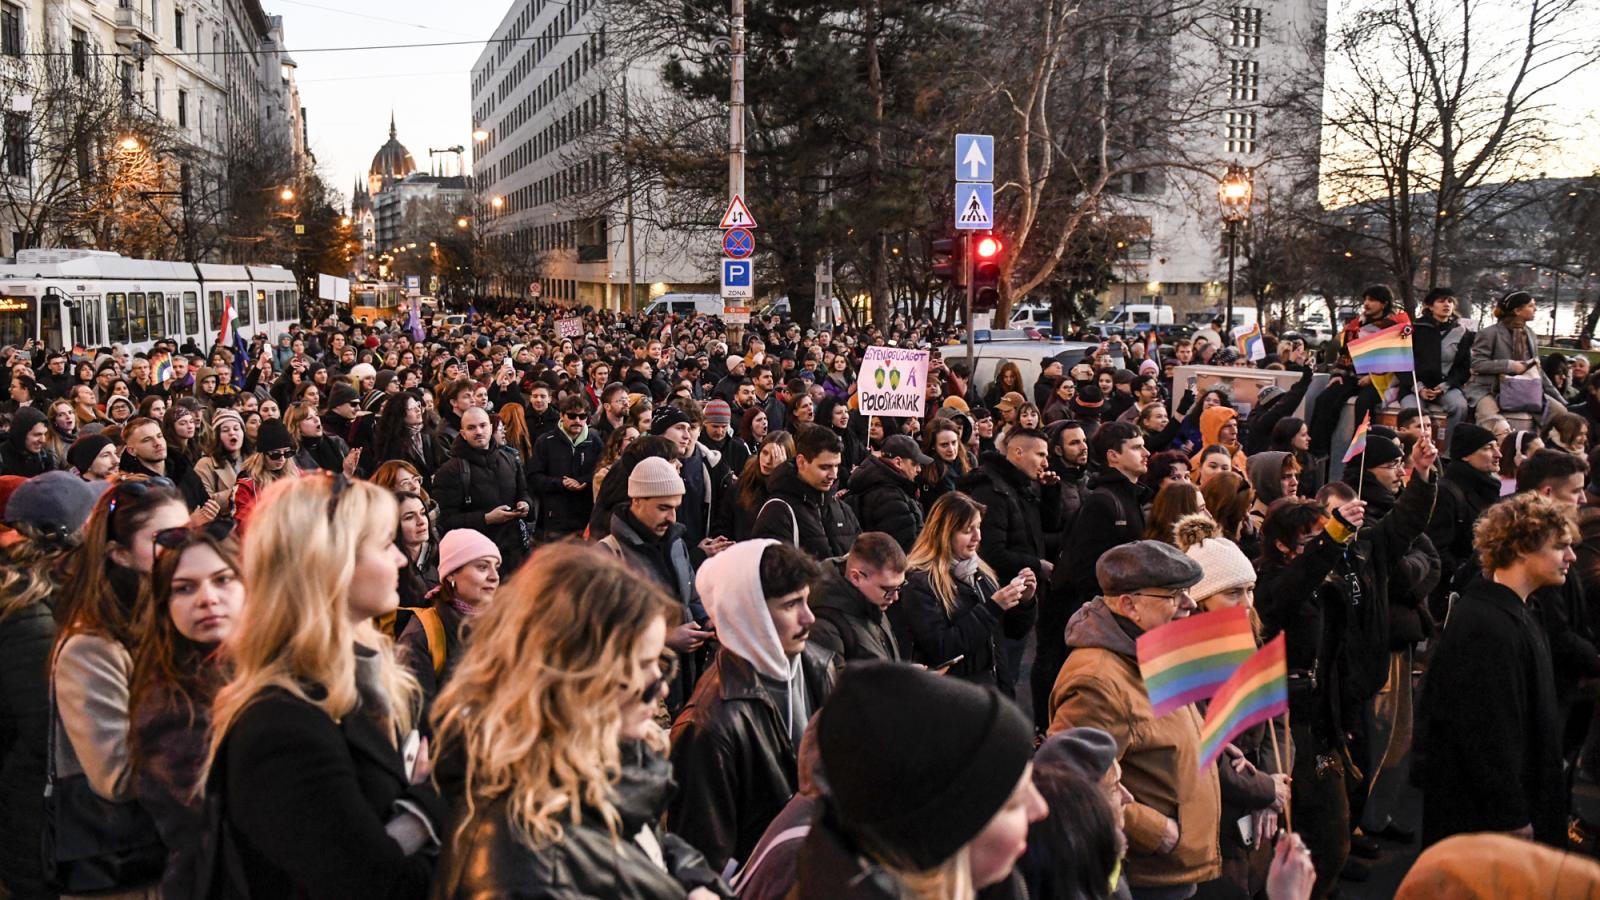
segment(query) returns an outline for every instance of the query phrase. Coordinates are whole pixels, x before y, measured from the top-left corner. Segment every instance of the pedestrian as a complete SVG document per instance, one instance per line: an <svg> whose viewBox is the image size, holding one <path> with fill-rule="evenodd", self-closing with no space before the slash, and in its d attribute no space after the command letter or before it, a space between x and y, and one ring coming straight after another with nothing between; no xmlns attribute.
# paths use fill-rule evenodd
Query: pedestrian
<svg viewBox="0 0 1600 900"><path fill-rule="evenodd" d="M899 599L906 583L907 557L893 537L880 532L868 532L859 535L846 558L826 560L822 565L823 574L814 586L810 602L816 621L812 627L811 640L834 653L847 663L870 660L899 661L909 658L898 642L887 612Z"/></svg>
<svg viewBox="0 0 1600 900"><path fill-rule="evenodd" d="M1102 592L1069 621L1066 638L1071 651L1050 694L1050 733L1088 726L1110 733L1116 740L1124 785L1134 799L1126 808L1126 832L1130 850L1126 865L1133 898L1176 898L1192 896L1197 886L1221 874L1219 847L1221 800L1216 768L1199 766L1202 716L1193 705L1186 705L1158 719L1153 714L1137 661L1136 637L1195 611L1189 591L1205 577L1201 567L1174 547L1156 541L1139 541L1111 548L1094 565Z"/></svg>
<svg viewBox="0 0 1600 900"><path fill-rule="evenodd" d="M432 493L440 508L440 529L446 533L459 528L475 529L493 541L500 550L503 569L509 573L518 567L532 545L533 534L525 521L531 507L528 478L517 455L495 439L491 418L481 407L471 407L462 414L460 432L452 448L452 457L436 472ZM588 516L588 484L583 482L581 491L567 491L582 499L583 515ZM587 449L598 451L598 445L591 440Z"/></svg>
<svg viewBox="0 0 1600 900"><path fill-rule="evenodd" d="M47 445L50 428L46 414L32 407L21 407L13 413L4 444L0 444L0 475L13 475L27 478L62 467L60 460Z"/></svg>
<svg viewBox="0 0 1600 900"><path fill-rule="evenodd" d="M396 609L398 570L405 560L394 545L398 509L390 491L335 475L279 481L266 491L243 548L247 603L229 647L231 677L215 698L209 753L202 771L207 796L217 798L221 811L218 839L238 852L224 856L217 878L228 895L426 897L441 836L447 835L445 809L429 780L429 753L415 735L420 702L415 681L406 675L388 641L379 641L369 622Z"/></svg>
<svg viewBox="0 0 1600 900"><path fill-rule="evenodd" d="M867 457L855 470L849 483L850 497L863 531L886 533L896 540L902 551L909 551L924 526L924 513L917 496L917 481L923 469L933 461L909 435L893 435L885 439L880 455Z"/></svg>
<svg viewBox="0 0 1600 900"><path fill-rule="evenodd" d="M414 609L410 619L396 639L399 660L416 678L426 709L450 678L462 654L464 628L494 601L500 582L501 552L494 542L476 530L464 528L448 531L439 542L437 568L439 578L436 588L425 598L427 605ZM407 506L401 501L399 510L403 526Z"/></svg>
<svg viewBox="0 0 1600 900"><path fill-rule="evenodd" d="M1507 293L1493 304L1494 323L1478 331L1471 347L1470 366L1472 377L1463 390L1464 398L1474 406L1476 419L1481 426L1487 418L1505 412L1532 412L1538 421L1547 421L1555 415L1566 412L1566 407L1558 391L1538 364L1539 350L1536 336L1528 325L1536 314L1535 298L1529 292L1517 290ZM1500 394L1506 378L1530 373L1534 373L1539 384L1537 390L1539 409L1503 410L1500 404Z"/></svg>
<svg viewBox="0 0 1600 900"><path fill-rule="evenodd" d="M1042 513L1040 479L1054 477L1049 471L1048 440L1043 432L1033 429L1020 429L1012 431L1003 453L987 453L981 456L978 469L961 482L961 489L975 501L986 508L981 553L1001 581L1009 582L1025 569L1048 581L1053 566L1047 557L1046 525ZM1049 527L1058 524L1052 516Z"/></svg>
<svg viewBox="0 0 1600 900"><path fill-rule="evenodd" d="M814 618L806 602L819 570L815 562L791 546L766 539L738 543L705 561L697 576L697 586L721 647L673 725L671 759L680 790L668 804L667 828L701 850L715 869L722 871L730 861L745 861L764 831L794 793L797 785L797 748L809 717L827 700L841 663L832 653L807 641Z"/></svg>
<svg viewBox="0 0 1600 900"><path fill-rule="evenodd" d="M257 435L255 452L243 460L233 496L234 513L242 533L247 526L258 497L272 484L280 480L298 478L301 473L294 459L295 453L288 429L278 420L267 420L262 423Z"/></svg>
<svg viewBox="0 0 1600 900"><path fill-rule="evenodd" d="M1471 353L1476 336L1456 314L1457 300L1453 288L1440 286L1431 289L1424 298L1414 324L1413 345L1415 372L1400 375L1400 402L1402 406L1416 406L1418 395L1428 412L1443 413L1446 417L1446 431L1453 436L1458 425L1465 421L1470 407L1463 390L1471 376Z"/></svg>
<svg viewBox="0 0 1600 900"><path fill-rule="evenodd" d="M928 522L908 558L908 575L897 616L900 644L911 660L936 669L945 669L956 677L993 687L1009 697L1015 693L1015 674L1004 662L1005 640L1024 637L1037 616L1036 574L1024 567L1002 585L994 569L982 557L980 548L985 507L959 491L940 498L931 511Z"/></svg>
<svg viewBox="0 0 1600 900"><path fill-rule="evenodd" d="M205 837L205 820L198 773L206 757L211 703L227 676L219 648L235 631L246 599L240 573L238 542L230 519L218 519L196 529L183 526L155 532L156 558L142 597L138 645L134 653L129 698L129 763L138 804L150 815L167 853L159 888L163 897L192 897L205 891L196 879Z"/></svg>
<svg viewBox="0 0 1600 900"><path fill-rule="evenodd" d="M109 438L99 433L82 436L68 449L67 458L69 469L85 481L96 482L106 482L116 469L120 450Z"/></svg>
<svg viewBox="0 0 1600 900"><path fill-rule="evenodd" d="M1578 536L1571 512L1551 499L1521 493L1486 510L1474 530L1474 548L1480 557L1483 574L1464 589L1428 663L1419 715L1424 752L1419 764L1423 796L1423 840L1426 847L1454 834L1484 831L1509 832L1560 848L1565 842L1568 803L1561 752L1561 730L1549 644L1527 604L1532 591L1564 583Z"/></svg>
<svg viewBox="0 0 1600 900"><path fill-rule="evenodd" d="M919 484L919 499L925 512L944 494L956 490L960 480L973 470L976 463L966 445L971 429L970 422L963 428L964 418L959 421L955 417L935 416L925 429L925 449L933 461L925 465Z"/></svg>
<svg viewBox="0 0 1600 900"><path fill-rule="evenodd" d="M794 459L779 466L768 479L770 495L759 510L751 530L752 538L781 540L804 551L817 561L845 554L861 529L854 513L836 494L835 487L842 454L842 445L837 435L827 427L802 425L796 434Z"/></svg>
<svg viewBox="0 0 1600 900"><path fill-rule="evenodd" d="M482 615L474 641L436 705L435 722L442 750L461 759L464 778L458 789L465 813L442 860L432 896L449 900L495 896L570 896L701 900L733 896L701 854L680 836L657 829L666 798L672 794L673 771L658 751L665 737L652 719L673 665L664 638L678 615L677 605L650 581L592 548L563 545L539 550L533 563L505 585L506 598Z"/></svg>
<svg viewBox="0 0 1600 900"><path fill-rule="evenodd" d="M415 392L405 391L390 396L384 403L373 430L370 466L375 469L386 463L397 460L408 463L422 475L425 487L430 486L432 477L442 462L435 439L428 433L422 399Z"/></svg>
<svg viewBox="0 0 1600 900"><path fill-rule="evenodd" d="M907 897L971 897L986 887L1014 897L1022 889L1012 870L1026 849L1029 825L1045 817L1046 807L1031 779L1029 725L1020 711L992 691L901 665L869 662L847 670L832 701L822 711L815 728L827 790L823 810L807 834L799 857L799 878L791 897L807 900Z"/></svg>
<svg viewBox="0 0 1600 900"><path fill-rule="evenodd" d="M399 586L401 608L414 608L426 605L428 596L439 584L438 561L438 543L428 513L427 500L419 493L391 488L399 505L399 524L396 536L396 545L406 557L407 565L403 568ZM398 638L398 633L391 627L388 632ZM374 481L377 486L389 487Z"/></svg>
<svg viewBox="0 0 1600 900"><path fill-rule="evenodd" d="M587 422L588 406L581 396L569 396L561 401L561 426L545 433L535 443L533 456L527 466L528 484L538 497L539 516L536 528L537 536L549 541L582 532L594 506L591 483L602 451L600 440L591 433Z"/></svg>
<svg viewBox="0 0 1600 900"><path fill-rule="evenodd" d="M1491 432L1473 423L1463 422L1452 427L1450 433L1450 459L1441 475L1437 501L1427 529L1428 537L1440 556L1442 575L1439 586L1429 604L1433 617L1443 622L1448 610L1448 595L1465 583L1457 584L1456 577L1462 566L1473 558L1472 535L1474 526L1481 513L1500 499L1500 482L1498 476L1502 453Z"/></svg>
<svg viewBox="0 0 1600 900"><path fill-rule="evenodd" d="M301 471L343 472L348 477L353 477L359 464L360 452L351 450L342 437L325 433L320 415L314 407L302 404L292 408L285 414L284 422L296 444L296 462Z"/></svg>

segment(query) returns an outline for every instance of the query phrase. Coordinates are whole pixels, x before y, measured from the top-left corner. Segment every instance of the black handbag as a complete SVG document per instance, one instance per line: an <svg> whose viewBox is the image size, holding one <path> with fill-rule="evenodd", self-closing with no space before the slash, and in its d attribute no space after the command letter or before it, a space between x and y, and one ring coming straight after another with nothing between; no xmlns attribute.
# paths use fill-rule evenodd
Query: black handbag
<svg viewBox="0 0 1600 900"><path fill-rule="evenodd" d="M43 871L50 886L63 894L82 894L103 891L132 889L157 883L162 875L168 854L151 817L136 801L120 802L108 801L95 793L84 774L58 778L56 770L56 733L60 723L53 678L51 682L47 774L44 796L45 817L42 838Z"/></svg>

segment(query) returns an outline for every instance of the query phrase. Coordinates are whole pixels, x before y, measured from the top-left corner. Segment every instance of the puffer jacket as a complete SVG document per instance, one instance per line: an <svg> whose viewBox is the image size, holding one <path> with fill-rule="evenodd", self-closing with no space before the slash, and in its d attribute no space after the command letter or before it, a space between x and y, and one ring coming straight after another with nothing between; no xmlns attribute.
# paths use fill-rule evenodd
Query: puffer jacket
<svg viewBox="0 0 1600 900"><path fill-rule="evenodd" d="M1072 649L1050 695L1051 734L1073 727L1095 727L1110 733L1117 742L1123 785L1134 798L1125 808L1125 832L1130 846L1125 864L1129 883L1135 887L1161 887L1201 883L1220 875L1219 827L1221 820L1220 786L1215 766L1200 768L1200 730L1203 720L1195 706L1189 705L1156 719L1139 670L1136 653L1137 626L1115 615L1098 597L1074 616L1067 629L1067 643ZM1179 842L1170 853L1158 853L1168 818L1178 822Z"/></svg>
<svg viewBox="0 0 1600 900"><path fill-rule="evenodd" d="M859 518L862 531L884 532L894 538L904 551L909 552L924 524L924 513L916 497L916 484L882 458L870 456L853 471L849 484L850 497Z"/></svg>
<svg viewBox="0 0 1600 900"><path fill-rule="evenodd" d="M707 861L719 872L730 859L745 860L769 824L798 789L797 752L788 727L752 665L723 646L673 725L670 759L681 789L667 804L667 828L705 853ZM801 657L809 711L819 710L830 694L841 664L830 651L808 642Z"/></svg>
<svg viewBox="0 0 1600 900"><path fill-rule="evenodd" d="M1042 562L1046 557L1045 524L1043 520L1040 487L1002 455L996 452L986 452L981 457L979 467L961 481L961 489L987 508L981 522L982 538L980 556L994 568L1000 582L1008 582L1024 569L1031 569L1036 575L1043 576Z"/></svg>
<svg viewBox="0 0 1600 900"><path fill-rule="evenodd" d="M600 440L591 433L585 433L575 444L562 429L558 428L542 434L534 443L532 458L527 466L529 484L540 497L538 528L556 537L581 532L589 521L593 506L592 476L603 450ZM567 490L562 483L563 477L570 477L584 484L581 490Z"/></svg>
<svg viewBox="0 0 1600 900"><path fill-rule="evenodd" d="M926 570L909 573L898 604L892 608L899 632L896 639L912 661L928 666L938 666L957 656L964 657L949 669L949 675L997 689L1011 697L1015 687L1005 667L999 664L1003 638L1019 639L1026 636L1037 618L1039 600L1036 595L1006 611L991 600L999 586L979 571L970 583L955 577L955 613L947 613Z"/></svg>
<svg viewBox="0 0 1600 900"><path fill-rule="evenodd" d="M495 445L487 449L475 448L458 436L453 447L451 460L439 469L434 478L432 493L440 508L440 532L445 533L458 528L470 528L481 532L495 543L502 555L502 571L511 572L526 554L522 538L522 528L527 519L513 519L496 524L488 524L485 517L489 511L504 506L514 507L523 502L531 503L527 479L521 463L515 454ZM586 491L567 492L587 499L590 494Z"/></svg>
<svg viewBox="0 0 1600 900"><path fill-rule="evenodd" d="M49 660L57 629L50 609L45 603L35 603L0 617L0 820L7 824L0 831L0 882L15 897L47 896L40 852L44 810L41 792L45 778L49 722Z"/></svg>
<svg viewBox="0 0 1600 900"><path fill-rule="evenodd" d="M767 538L795 545L819 561L847 554L861 529L854 513L834 492L814 489L800 478L795 461L790 460L772 472L768 479L770 497L758 512L749 538Z"/></svg>
<svg viewBox="0 0 1600 900"><path fill-rule="evenodd" d="M823 575L812 587L809 604L816 618L811 630L811 640L832 651L847 663L871 660L902 661L902 651L887 615L862 595L846 576L847 557L825 561Z"/></svg>
<svg viewBox="0 0 1600 900"><path fill-rule="evenodd" d="M599 814L585 806L576 825L563 816L564 835L559 842L533 849L521 840L508 818L505 796L477 806L443 857L432 895L436 900L478 900L491 897L627 897L636 900L678 900L697 887L706 887L724 898L733 896L701 853L677 835L658 831L656 825L674 789L670 764L638 743L623 746L623 765L618 782L611 788L612 801L621 820L616 840ZM648 830L658 843L665 866L653 860L638 838Z"/></svg>

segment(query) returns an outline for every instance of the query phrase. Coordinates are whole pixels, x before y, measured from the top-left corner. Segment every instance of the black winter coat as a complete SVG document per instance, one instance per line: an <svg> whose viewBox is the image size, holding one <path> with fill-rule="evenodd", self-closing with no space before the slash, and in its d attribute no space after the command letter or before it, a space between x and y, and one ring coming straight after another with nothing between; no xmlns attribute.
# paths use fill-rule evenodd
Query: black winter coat
<svg viewBox="0 0 1600 900"><path fill-rule="evenodd" d="M563 536L583 531L589 521L594 498L591 482L595 468L603 451L602 443L592 432L575 445L564 431L558 428L542 435L534 442L532 458L527 467L529 484L540 499L538 529L553 536ZM583 484L580 490L567 490L562 483L563 477L570 477Z"/></svg>
<svg viewBox="0 0 1600 900"><path fill-rule="evenodd" d="M30 453L26 447L26 435L38 424L49 424L44 413L33 407L22 407L16 411L4 442L0 444L0 475L30 478L36 475L61 468L61 461L48 444L38 453Z"/></svg>
<svg viewBox="0 0 1600 900"><path fill-rule="evenodd" d="M350 452L349 446L343 438L335 434L326 432L321 438L308 438L302 437L299 451L296 456L296 463L303 472L319 470L335 473L342 472L344 459Z"/></svg>
<svg viewBox="0 0 1600 900"><path fill-rule="evenodd" d="M1433 514L1426 531L1440 557L1442 574L1440 592L1448 591L1457 572L1463 564L1473 559L1473 526L1481 513L1500 500L1500 483L1497 477L1479 471L1463 460L1451 460L1444 469Z"/></svg>
<svg viewBox="0 0 1600 900"><path fill-rule="evenodd" d="M981 522L982 536L980 555L994 570L1002 583L1010 582L1022 569L1030 569L1038 576L1044 576L1041 562L1046 556L1045 531L1041 516L1041 498L1039 485L1031 480L999 453L985 452L980 459L980 466L960 482L960 489L987 508Z"/></svg>
<svg viewBox="0 0 1600 900"><path fill-rule="evenodd" d="M729 859L746 860L770 821L780 812L798 788L797 751L783 718L750 664L723 647L698 683L691 698L672 726L671 762L681 790L667 803L667 828L703 852L714 869L721 871ZM824 648L808 643L801 658L808 710L820 710L831 691L842 662Z"/></svg>
<svg viewBox="0 0 1600 900"><path fill-rule="evenodd" d="M1566 797L1561 754L1561 722L1557 709L1550 650L1539 625L1519 596L1505 587L1480 577L1466 587L1431 655L1418 706L1418 773L1423 792L1423 843L1425 847L1454 834L1483 831L1510 831L1532 824L1535 839L1560 848L1565 840Z"/></svg>
<svg viewBox="0 0 1600 900"><path fill-rule="evenodd" d="M799 548L819 561L847 554L861 529L853 511L834 493L813 489L800 478L795 461L791 460L774 470L768 478L769 498L758 513L749 537L774 539L794 545L797 531Z"/></svg>
<svg viewBox="0 0 1600 900"><path fill-rule="evenodd" d="M1061 606L1059 621L1063 629L1073 613L1099 595L1100 590L1095 571L1095 561L1111 547L1141 539L1145 529L1144 501L1148 491L1116 470L1098 470L1089 477L1089 492L1063 545L1062 554L1052 576L1048 605Z"/></svg>
<svg viewBox="0 0 1600 900"><path fill-rule="evenodd" d="M527 478L515 453L499 445L482 450L473 447L458 436L451 461L444 464L435 475L432 495L440 507L439 531L445 533L458 528L469 528L479 531L494 541L502 555L502 571L513 571L526 554L522 539L522 525L527 519L513 519L496 524L488 524L485 517L488 512L503 506L515 507L522 502L531 502ZM587 499L590 495L584 491L579 493Z"/></svg>
<svg viewBox="0 0 1600 900"><path fill-rule="evenodd" d="M813 586L809 602L816 619L811 631L810 640L830 650L847 663L874 660L894 662L903 661L902 651L888 616L862 594L846 577L846 558L825 561L823 574Z"/></svg>
<svg viewBox="0 0 1600 900"><path fill-rule="evenodd" d="M861 531L883 532L894 538L904 551L909 552L924 524L923 510L916 497L917 488L914 482L881 458L870 456L855 469L849 482L850 500L858 514Z"/></svg>
<svg viewBox="0 0 1600 900"><path fill-rule="evenodd" d="M49 724L49 660L57 629L49 607L40 602L0 617L0 820L6 824L0 831L0 880L15 898L54 896L45 888L40 848L44 812L42 790L45 779Z"/></svg>
<svg viewBox="0 0 1600 900"><path fill-rule="evenodd" d="M247 885L251 897L302 898L427 898L434 860L424 852L408 856L384 828L397 813L396 801L405 800L425 812L437 834L448 835L446 810L431 785L410 785L401 754L377 722L358 707L337 723L316 706L273 688L247 707L228 728L207 788L222 805L223 840L236 847L238 867L225 866L232 885Z"/></svg>
<svg viewBox="0 0 1600 900"><path fill-rule="evenodd" d="M1253 411L1241 436L1246 455L1252 455L1270 449L1272 430L1280 420L1293 415L1305 398L1313 379L1313 370L1308 366L1293 367L1301 373L1301 378L1287 391L1271 399L1258 409Z"/></svg>
<svg viewBox="0 0 1600 900"><path fill-rule="evenodd" d="M696 887L707 887L723 897L733 896L701 853L677 835L658 831L656 826L674 788L670 764L637 743L623 747L623 765L618 782L612 787L613 803L621 819L619 835L614 839L602 817L585 806L579 824L564 819L562 841L531 850L519 837L508 819L504 796L477 806L441 861L440 874L431 896L437 900L479 900L483 898L585 897L642 900L679 900ZM660 867L633 838L647 828L656 834L667 868Z"/></svg>
<svg viewBox="0 0 1600 900"><path fill-rule="evenodd" d="M1002 638L1018 639L1025 637L1038 615L1037 595L1005 611L990 599L999 586L979 572L970 584L956 579L955 614L948 614L926 571L910 572L896 609L900 643L910 660L934 668L957 656L965 657L951 667L948 674L978 684L997 688L1008 697L1013 696L1015 687L1004 666L998 665L1003 646Z"/></svg>

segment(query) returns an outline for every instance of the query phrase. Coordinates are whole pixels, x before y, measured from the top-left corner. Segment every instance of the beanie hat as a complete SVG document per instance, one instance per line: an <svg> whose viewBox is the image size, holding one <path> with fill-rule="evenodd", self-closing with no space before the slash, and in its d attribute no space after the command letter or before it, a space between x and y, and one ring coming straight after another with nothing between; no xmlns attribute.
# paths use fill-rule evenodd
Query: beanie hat
<svg viewBox="0 0 1600 900"><path fill-rule="evenodd" d="M1201 580L1187 590L1197 603L1220 592L1256 583L1257 575L1250 561L1234 542L1220 536L1220 528L1208 514L1196 513L1181 517L1175 525L1176 540L1189 558L1200 566Z"/></svg>
<svg viewBox="0 0 1600 900"><path fill-rule="evenodd" d="M1140 362L1138 370L1139 374L1159 375L1160 371L1160 365L1153 359L1148 358Z"/></svg>
<svg viewBox="0 0 1600 900"><path fill-rule="evenodd" d="M650 430L652 435L663 435L667 429L677 424L690 423L690 418L681 408L670 406L658 407L654 412Z"/></svg>
<svg viewBox="0 0 1600 900"><path fill-rule="evenodd" d="M706 403L703 411L706 424L713 425L731 425L731 408L727 401L720 399L715 399Z"/></svg>
<svg viewBox="0 0 1600 900"><path fill-rule="evenodd" d="M80 530L104 490L110 486L107 482L91 484L70 473L58 470L44 473L31 479L16 489L7 502L4 519L7 525L29 525L43 532L76 532Z"/></svg>
<svg viewBox="0 0 1600 900"><path fill-rule="evenodd" d="M469 528L448 531L440 541L438 571L441 578L452 574L477 559L492 558L498 563L502 560L501 554L496 544L479 531Z"/></svg>
<svg viewBox="0 0 1600 900"><path fill-rule="evenodd" d="M339 380L332 385L328 398L326 409L331 409L347 403L356 403L359 399L358 390L344 380Z"/></svg>
<svg viewBox="0 0 1600 900"><path fill-rule="evenodd" d="M958 679L938 676L911 666L873 661L846 669L820 713L815 729L825 780L842 829L867 848L913 869L926 870L938 866L979 834L1014 791L1031 757L1032 727L1017 707L994 691Z"/></svg>
<svg viewBox="0 0 1600 900"><path fill-rule="evenodd" d="M639 499L683 495L687 489L675 465L669 460L659 457L647 457L639 462L630 474L627 483L629 499Z"/></svg>
<svg viewBox="0 0 1600 900"><path fill-rule="evenodd" d="M351 368L350 375L357 379L362 379L371 377L375 378L377 373L373 366L367 363L359 363Z"/></svg>
<svg viewBox="0 0 1600 900"><path fill-rule="evenodd" d="M112 440L98 433L83 436L74 441L67 451L66 455L68 463L80 474L87 472L95 459L104 448L112 444Z"/></svg>
<svg viewBox="0 0 1600 900"><path fill-rule="evenodd" d="M1449 443L1450 458L1454 460L1462 459L1494 442L1494 436L1492 432L1475 424L1464 422L1456 425L1452 428Z"/></svg>
<svg viewBox="0 0 1600 900"><path fill-rule="evenodd" d="M223 423L231 420L243 428L244 424L242 416L236 410L229 408L217 409L213 415L211 421L211 426L213 430L217 429Z"/></svg>
<svg viewBox="0 0 1600 900"><path fill-rule="evenodd" d="M288 449L292 447L292 443L287 427L278 419L267 419L262 422L259 428L256 441L256 450L263 453L271 451Z"/></svg>
<svg viewBox="0 0 1600 900"><path fill-rule="evenodd" d="M1103 778L1117 758L1118 750L1116 741L1109 733L1094 727L1075 727L1052 735L1044 741L1036 752L1034 762L1036 769L1067 769L1096 782Z"/></svg>
<svg viewBox="0 0 1600 900"><path fill-rule="evenodd" d="M742 356L734 355L729 355L726 359L726 369L731 375L735 368L744 365L744 361Z"/></svg>
<svg viewBox="0 0 1600 900"><path fill-rule="evenodd" d="M1392 439L1369 432L1367 444L1359 468L1368 470L1403 458L1403 452L1398 442Z"/></svg>
<svg viewBox="0 0 1600 900"><path fill-rule="evenodd" d="M390 369L385 369L377 373L374 385L374 390L380 392L385 392L390 384L398 377L398 373L394 370Z"/></svg>

